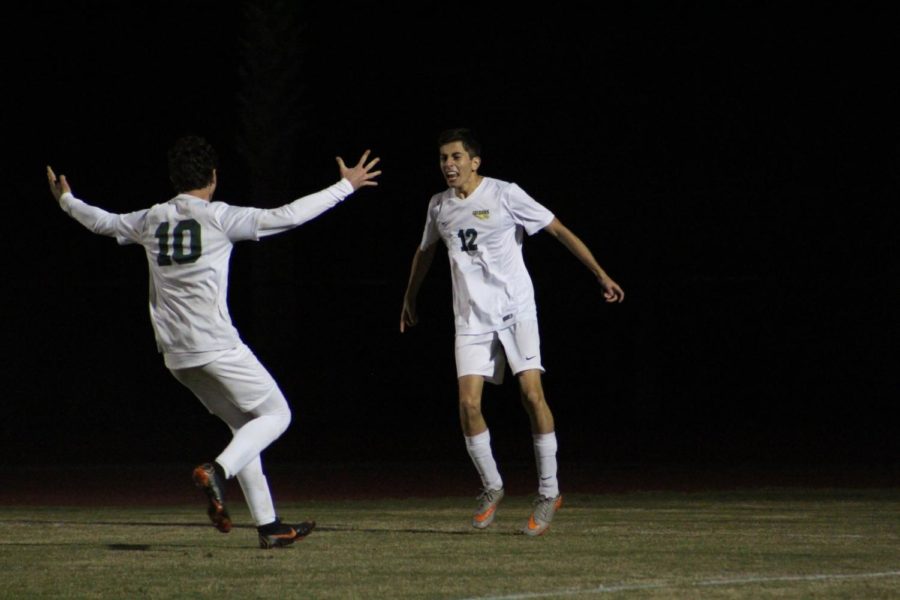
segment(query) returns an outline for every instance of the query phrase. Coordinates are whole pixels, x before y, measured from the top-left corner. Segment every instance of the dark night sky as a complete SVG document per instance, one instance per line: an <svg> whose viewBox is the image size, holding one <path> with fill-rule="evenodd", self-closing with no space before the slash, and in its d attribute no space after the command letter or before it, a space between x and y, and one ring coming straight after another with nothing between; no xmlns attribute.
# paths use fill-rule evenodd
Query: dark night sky
<svg viewBox="0 0 900 600"><path fill-rule="evenodd" d="M68 175L77 195L114 212L135 210L169 198L164 155L174 138L189 131L207 136L221 152L219 200L272 207L335 181L335 154L354 159L367 147L383 157L382 183L293 233L237 248L232 262L231 312L247 343L273 372L295 408L295 425L269 454L275 460L321 460L359 456L386 459L464 457L456 417L449 274L440 254L421 296L422 325L403 338L396 332L401 299L429 197L442 188L434 143L440 129L473 126L485 144L484 173L519 183L582 237L629 296L622 306L606 307L588 272L546 234L528 239L525 253L538 293L548 397L557 417L563 458L603 462L812 461L896 464L896 362L898 130L897 38L888 11L855 6L784 9L780 3L651 2L629 7L554 3L539 13L443 5L407 12L382 6L281 8L277 19L261 19L248 3L194 2L33 4L5 21L2 129L7 202L16 205L15 233L6 246L6 414L1 426L4 462L197 461L221 443L225 433L166 372L155 350L146 307L146 268L141 250L91 235L56 209L44 185L45 163ZM528 459L527 423L510 382L487 390L485 406L501 454Z"/></svg>

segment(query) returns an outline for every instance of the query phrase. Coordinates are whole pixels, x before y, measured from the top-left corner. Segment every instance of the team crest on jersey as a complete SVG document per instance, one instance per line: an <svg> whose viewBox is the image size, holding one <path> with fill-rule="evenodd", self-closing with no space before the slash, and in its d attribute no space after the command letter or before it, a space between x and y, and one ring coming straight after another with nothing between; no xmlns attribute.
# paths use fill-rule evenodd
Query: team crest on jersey
<svg viewBox="0 0 900 600"><path fill-rule="evenodd" d="M487 210L476 210L472 212L473 216L474 216L480 220L485 220L489 219L490 215L490 211L486 209Z"/></svg>

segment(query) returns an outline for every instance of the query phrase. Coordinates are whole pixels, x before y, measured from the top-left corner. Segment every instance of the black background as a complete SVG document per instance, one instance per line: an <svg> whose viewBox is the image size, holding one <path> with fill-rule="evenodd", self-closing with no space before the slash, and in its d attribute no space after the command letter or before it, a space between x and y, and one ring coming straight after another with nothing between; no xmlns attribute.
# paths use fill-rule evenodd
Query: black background
<svg viewBox="0 0 900 600"><path fill-rule="evenodd" d="M4 21L3 62L5 342L2 459L6 464L207 461L224 444L228 434L166 371L155 349L146 307L147 275L143 252L88 233L55 207L44 180L44 164L68 176L77 196L113 212L136 210L169 198L164 152L179 134L199 133L215 144L222 158L217 198L234 204L275 206L336 181L335 155L354 160L368 147L383 159L381 182L295 232L235 248L229 303L244 339L276 376L295 410L294 425L268 453L270 461L466 460L457 418L449 273L441 250L420 297L421 325L403 336L397 331L401 301L430 196L442 188L435 138L445 127L472 126L484 144L482 173L518 183L579 235L628 294L624 305L606 306L591 275L550 236L539 234L526 241L526 259L537 289L548 397L557 419L562 460L602 464L819 464L896 466L897 341L897 36L889 9L773 3L654 2L614 7L558 2L534 11L521 5L437 5L427 9L278 2L41 3L11 10ZM531 460L530 438L512 377L502 387L486 387L485 408L500 459Z"/></svg>

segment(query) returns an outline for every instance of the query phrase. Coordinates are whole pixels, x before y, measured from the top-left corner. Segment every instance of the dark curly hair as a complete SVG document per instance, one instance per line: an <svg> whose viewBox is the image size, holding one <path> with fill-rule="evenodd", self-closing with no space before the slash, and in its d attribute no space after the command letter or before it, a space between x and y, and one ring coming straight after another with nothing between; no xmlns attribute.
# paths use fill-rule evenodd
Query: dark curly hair
<svg viewBox="0 0 900 600"><path fill-rule="evenodd" d="M213 170L217 168L217 155L214 149L206 140L201 137L189 135L179 138L168 152L168 166L170 180L176 192L180 193L205 187L213 181Z"/></svg>
<svg viewBox="0 0 900 600"><path fill-rule="evenodd" d="M471 158L480 157L482 149L481 145L477 140L471 130L464 128L456 128L443 131L438 137L438 147L457 141L461 142L464 148L468 153Z"/></svg>

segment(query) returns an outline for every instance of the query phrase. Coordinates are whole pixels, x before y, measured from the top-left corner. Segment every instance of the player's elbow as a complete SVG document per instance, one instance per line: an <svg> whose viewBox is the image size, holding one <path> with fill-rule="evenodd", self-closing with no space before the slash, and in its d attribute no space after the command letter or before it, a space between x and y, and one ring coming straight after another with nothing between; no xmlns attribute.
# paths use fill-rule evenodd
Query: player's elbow
<svg viewBox="0 0 900 600"><path fill-rule="evenodd" d="M544 231L548 233L558 240L561 236L566 229L562 224L557 218L553 218L553 220L549 224L544 227Z"/></svg>

